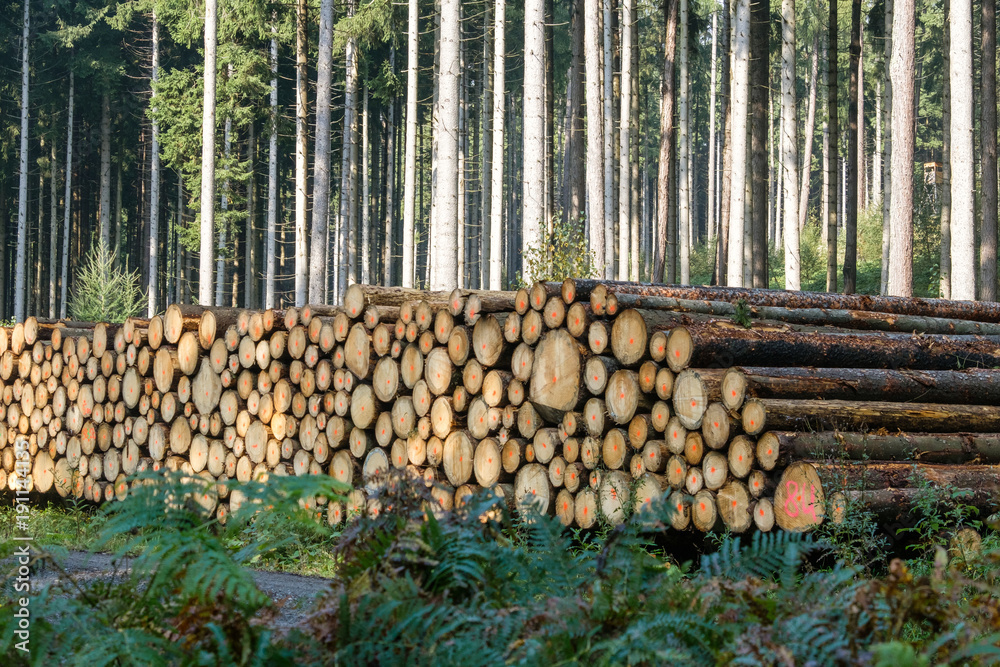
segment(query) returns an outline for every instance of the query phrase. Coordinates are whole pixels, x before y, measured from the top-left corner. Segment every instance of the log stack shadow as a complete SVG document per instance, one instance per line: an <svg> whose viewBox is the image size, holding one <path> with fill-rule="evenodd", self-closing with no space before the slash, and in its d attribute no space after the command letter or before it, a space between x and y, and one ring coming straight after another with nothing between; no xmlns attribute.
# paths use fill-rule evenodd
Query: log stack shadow
<svg viewBox="0 0 1000 667"><path fill-rule="evenodd" d="M242 497L220 482L288 475L328 475L352 488L346 504L315 499L332 525L355 513L380 511L374 492L381 474L395 468L429 489L440 509L450 509L480 489L490 489L516 507L529 506L585 529L605 520L616 524L658 498L672 506L671 523L676 530L810 530L828 518L840 520L846 502L861 501L883 514L906 513L922 479L949 489L968 489L970 502L986 510L994 505L1000 478L1000 304L671 286L572 279L509 292L458 290L450 293L351 285L341 307L311 306L275 311L170 306L163 315L116 324L29 320L0 332L0 485L104 502L125 498L137 471L180 470L218 488L202 500L223 522ZM26 438L32 459L30 476L15 467L13 444Z"/></svg>

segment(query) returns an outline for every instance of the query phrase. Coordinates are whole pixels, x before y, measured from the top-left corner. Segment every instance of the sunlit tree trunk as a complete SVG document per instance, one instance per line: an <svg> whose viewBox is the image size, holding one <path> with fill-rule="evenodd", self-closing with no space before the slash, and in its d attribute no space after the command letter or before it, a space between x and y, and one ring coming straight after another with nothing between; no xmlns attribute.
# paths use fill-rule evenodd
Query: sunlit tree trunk
<svg viewBox="0 0 1000 667"><path fill-rule="evenodd" d="M951 84L950 75L945 75L943 79L942 108L942 147L943 179L941 191L940 231L941 237L940 246L939 283L940 297L951 299L951 249L952 245L951 230ZM948 46L950 39L950 0L944 0L944 44ZM943 72L950 73L950 50L946 47L943 51Z"/></svg>
<svg viewBox="0 0 1000 667"><path fill-rule="evenodd" d="M385 201L384 224L383 271L383 285L388 286L392 284L392 275L393 253L395 244L394 231L396 186L395 188L396 136L396 97L389 101L386 118L386 130ZM395 45L390 49L390 64L393 68L395 64Z"/></svg>
<svg viewBox="0 0 1000 667"><path fill-rule="evenodd" d="M615 252L614 235L614 152L613 102L614 98L613 82L612 21L611 0L602 0L603 14L603 100L603 119L604 185L603 189L604 203L604 222L605 251L603 261L604 270L603 274L606 279L614 278L614 256Z"/></svg>
<svg viewBox="0 0 1000 667"><path fill-rule="evenodd" d="M276 230L278 206L278 59L278 50L276 20L276 13L272 13L272 37L270 45L271 86L270 95L270 113L269 122L270 132L268 160L268 194L265 251L265 293L264 306L269 309L275 307Z"/></svg>
<svg viewBox="0 0 1000 667"><path fill-rule="evenodd" d="M782 213L784 246L785 274L785 289L798 291L801 287L798 215L797 142L797 112L795 80L795 11L794 0L782 0L782 68L781 81L782 111L781 120L783 144L782 149L783 177L783 209Z"/></svg>
<svg viewBox="0 0 1000 667"><path fill-rule="evenodd" d="M228 210L231 187L231 182L228 174L224 181L221 202L222 224L218 226L218 239L216 267L215 305L220 307L227 305L224 301L225 295L226 275L227 234L229 223L226 214ZM224 125L223 149L225 160L226 169L230 169L232 122L232 118L227 115ZM231 80L233 73L233 66L230 62L227 67L227 77Z"/></svg>
<svg viewBox="0 0 1000 667"><path fill-rule="evenodd" d="M545 160L546 156L545 133L545 5L544 0L526 0L525 5L524 42L524 127L523 136L523 200L522 257L527 257L529 250L539 251L542 244L542 226L545 208ZM523 280L529 284L534 278L526 262L523 269Z"/></svg>
<svg viewBox="0 0 1000 667"><path fill-rule="evenodd" d="M437 147L436 184L434 191L432 234L433 256L431 260L430 288L439 290L454 289L458 284L457 250L458 189L458 122L460 63L460 5L459 0L441 0L439 53L440 69L434 136Z"/></svg>
<svg viewBox="0 0 1000 667"><path fill-rule="evenodd" d="M370 164L369 159L369 133L368 90L366 85L361 91L362 101L361 130L362 137L361 146L361 199L360 203L361 213L361 282L367 284L371 282L370 260L372 255L371 246L370 188L369 173Z"/></svg>
<svg viewBox="0 0 1000 667"><path fill-rule="evenodd" d="M311 250L309 258L308 300L312 303L322 303L326 301L327 236L329 216L330 186L331 110L333 55L333 0L323 0L320 4L318 57L316 93L316 121L313 178L313 203L311 221Z"/></svg>
<svg viewBox="0 0 1000 667"><path fill-rule="evenodd" d="M158 261L160 173L159 140L159 124L154 114L152 122L151 139L149 243L149 255L147 291L147 316L152 317L157 311L158 284L160 276ZM150 104L155 114L155 90L159 72L159 24L154 7L152 18L152 49L151 82L153 92Z"/></svg>
<svg viewBox="0 0 1000 667"><path fill-rule="evenodd" d="M769 25L768 4L758 1L751 4L750 138L750 183L751 191L750 202L751 206L750 225L745 228L747 238L744 249L749 277L747 285L765 289L768 285L768 269L767 202L768 196L766 135L768 131L767 102L770 70L769 45Z"/></svg>
<svg viewBox="0 0 1000 667"><path fill-rule="evenodd" d="M639 103L640 97L639 85L640 71L638 19L633 9L629 26L631 47L631 66L630 115L629 119L631 150L632 150L630 184L631 195L630 200L631 232L630 236L631 248L630 280L638 282L640 271L640 237L643 227L643 220L641 216L640 191L640 136L639 127L640 107Z"/></svg>
<svg viewBox="0 0 1000 667"><path fill-rule="evenodd" d="M673 73L676 48L676 36L678 17L678 0L667 0L664 6L665 35L664 63L661 78L659 164L657 184L657 216L655 257L653 269L653 282L674 281L673 246L674 241L670 232L669 225L671 202L671 182L674 177L671 160L672 155L671 150L674 139L673 115L675 98ZM670 270L665 273L665 264L670 264ZM588 164L588 175L591 170Z"/></svg>
<svg viewBox="0 0 1000 667"><path fill-rule="evenodd" d="M893 141L891 161L892 187L891 230L888 295L912 296L913 206L914 110L915 10L914 0L895 0L892 26L893 46L890 68L893 100L892 111L892 135ZM974 272L970 243L967 272ZM971 106L967 124L971 139ZM957 150L954 140L954 128L955 120L953 116L953 152ZM974 298L974 290L970 290L965 298ZM965 292L956 291L953 283L953 297ZM971 26L965 38L971 39ZM971 142L968 147L968 154L971 160ZM971 96L971 80L968 91Z"/></svg>
<svg viewBox="0 0 1000 667"><path fill-rule="evenodd" d="M743 287L744 208L746 203L747 139L747 116L749 102L750 66L750 0L736 0L736 19L734 23L732 89L732 132L730 139L732 146L732 178L729 196L729 254L726 281L729 286Z"/></svg>
<svg viewBox="0 0 1000 667"><path fill-rule="evenodd" d="M587 196L588 220L590 232L590 250L598 268L604 265L606 256L605 251L605 226L604 129L600 63L601 51L599 27L600 0L585 0L585 25L584 32L586 71L587 139Z"/></svg>
<svg viewBox="0 0 1000 667"><path fill-rule="evenodd" d="M952 299L971 300L976 299L975 280L975 223L974 219L975 181L973 162L973 75L972 44L972 0L951 0L950 28L951 127L952 247ZM986 238L984 229L984 245L994 240Z"/></svg>
<svg viewBox="0 0 1000 667"><path fill-rule="evenodd" d="M415 275L414 246L414 234L416 191L416 162L418 49L419 21L418 0L408 0L407 73L407 88L405 130L404 165L403 227L402 272L401 282L404 287L413 287ZM499 6L505 0L497 0Z"/></svg>
<svg viewBox="0 0 1000 667"><path fill-rule="evenodd" d="M503 239L502 227L503 213L504 140L505 120L504 98L505 90L505 0L496 0L494 19L494 59L491 139L492 143L490 223L490 229L489 286L491 290L499 290L502 286L502 271L501 267Z"/></svg>
<svg viewBox="0 0 1000 667"><path fill-rule="evenodd" d="M202 156L200 210L201 214L199 271L199 304L210 305L213 301L213 283L212 278L214 221L215 205L215 159L216 59L217 38L216 34L217 0L206 0L205 6L204 63L204 89L202 131Z"/></svg>
<svg viewBox="0 0 1000 667"><path fill-rule="evenodd" d="M717 233L715 212L716 190L716 130L717 120L716 111L718 22L718 8L712 14L712 31L709 98L709 134L708 159L709 163L707 189L707 236L710 241L716 238Z"/></svg>
<svg viewBox="0 0 1000 667"><path fill-rule="evenodd" d="M678 96L679 118L678 195L678 233L680 276L680 284L690 284L691 219L689 177L690 131L688 88L688 0L680 0L678 59L679 63L679 87Z"/></svg>

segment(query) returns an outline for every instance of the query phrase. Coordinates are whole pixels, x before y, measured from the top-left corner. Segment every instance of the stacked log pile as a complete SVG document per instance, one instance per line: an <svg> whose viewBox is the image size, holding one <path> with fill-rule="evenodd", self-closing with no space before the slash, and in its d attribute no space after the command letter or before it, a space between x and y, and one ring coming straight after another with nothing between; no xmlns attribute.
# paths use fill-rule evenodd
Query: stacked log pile
<svg viewBox="0 0 1000 667"><path fill-rule="evenodd" d="M351 285L341 307L317 306L270 311L170 306L163 315L114 325L29 320L0 333L0 466L0 487L21 484L11 447L18 438L28 439L34 490L104 502L126 496L133 472L166 468L200 476L215 489L200 499L223 520L243 499L218 481L324 473L353 487L346 506L325 502L328 521L338 523L352 512L379 511L378 499L368 495L389 468L408 471L415 483L427 484L440 507L450 508L481 487L555 515L565 524L589 528L603 518L616 523L658 496L674 506L674 529L807 530L856 494L882 511L907 511L917 477L968 490L982 507L992 502L1000 480L1000 370L1000 305L571 280L509 292L435 292ZM752 318L750 329L732 319Z"/></svg>

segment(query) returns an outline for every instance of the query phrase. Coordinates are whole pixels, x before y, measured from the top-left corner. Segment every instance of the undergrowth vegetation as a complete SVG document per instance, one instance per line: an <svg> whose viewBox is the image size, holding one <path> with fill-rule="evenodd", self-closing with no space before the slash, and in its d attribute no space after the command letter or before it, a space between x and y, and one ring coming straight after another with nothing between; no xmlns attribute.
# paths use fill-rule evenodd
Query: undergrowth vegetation
<svg viewBox="0 0 1000 667"><path fill-rule="evenodd" d="M976 570L950 566L948 557L935 548L925 569L897 559L875 577L842 557L847 553L835 534L813 537L785 533L755 534L749 539L720 536L717 550L692 564L670 560L669 507L654 503L622 525L585 535L565 530L553 517L516 518L494 496L476 496L456 512L437 514L424 487L387 479L376 514L360 517L340 532L317 520L314 497L336 498L341 490L325 477L278 478L242 488L247 499L224 527L215 523L195 498L215 491L198 479L150 477L125 500L102 509L93 546L116 544L117 554L135 553L130 570L87 582L65 575L32 598L31 655L14 650L11 580L4 581L0 619L0 652L9 664L163 665L406 664L432 665L563 664L620 665L887 665L988 664L1000 661L999 551L980 554ZM309 544L326 546L336 566L328 588L316 599L306 621L289 630L276 621L282 608L258 588L247 566L279 553L290 559L304 534ZM36 572L61 568L57 552L39 550L32 565Z"/></svg>

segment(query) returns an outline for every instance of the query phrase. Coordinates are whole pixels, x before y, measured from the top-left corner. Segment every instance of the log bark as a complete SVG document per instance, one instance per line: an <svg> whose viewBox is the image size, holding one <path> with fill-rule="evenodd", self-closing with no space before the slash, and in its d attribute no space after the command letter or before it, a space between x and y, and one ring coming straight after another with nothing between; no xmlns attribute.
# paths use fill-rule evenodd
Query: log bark
<svg viewBox="0 0 1000 667"><path fill-rule="evenodd" d="M799 459L825 457L855 459L871 459L897 461L919 461L929 463L1000 463L1000 433L898 433L887 435L832 431L801 432L797 431L772 431L767 435L777 446L783 459Z"/></svg>
<svg viewBox="0 0 1000 667"><path fill-rule="evenodd" d="M829 334L746 329L716 325L698 325L687 327L692 340L692 355L689 365L698 368L715 368L733 365L763 366L779 361L786 366L816 366L828 368L904 368L918 370L950 370L967 367L1000 367L1000 343L990 337L914 336L902 334Z"/></svg>
<svg viewBox="0 0 1000 667"><path fill-rule="evenodd" d="M1000 431L1000 410L991 406L932 404L928 403L896 403L881 401L855 402L851 401L762 399L761 402L767 410L766 428L776 430L842 429L853 430L913 430L937 433L971 432L994 433Z"/></svg>
<svg viewBox="0 0 1000 667"><path fill-rule="evenodd" d="M787 308L824 308L971 320L981 322L1000 323L1000 303L867 295L853 295L729 287L687 287L674 285L633 283L607 280L575 279L574 286L577 300L589 297L591 291L599 285L618 294L620 299L622 294L632 294L701 300L734 302L744 298L750 306L779 306Z"/></svg>

